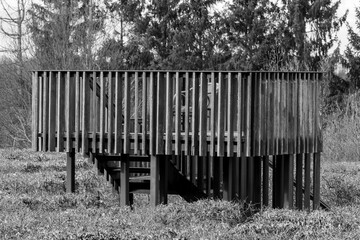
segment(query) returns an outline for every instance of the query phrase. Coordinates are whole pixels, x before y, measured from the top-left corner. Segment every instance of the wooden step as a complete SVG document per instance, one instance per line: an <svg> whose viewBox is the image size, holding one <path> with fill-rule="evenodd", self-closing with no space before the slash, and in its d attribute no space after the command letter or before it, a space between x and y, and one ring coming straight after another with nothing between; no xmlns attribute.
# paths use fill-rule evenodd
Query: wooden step
<svg viewBox="0 0 360 240"><path fill-rule="evenodd" d="M130 167L129 169L129 173L141 173L150 174L150 168L140 167ZM109 167L105 169L110 173L117 172L121 172L121 168L119 167Z"/></svg>

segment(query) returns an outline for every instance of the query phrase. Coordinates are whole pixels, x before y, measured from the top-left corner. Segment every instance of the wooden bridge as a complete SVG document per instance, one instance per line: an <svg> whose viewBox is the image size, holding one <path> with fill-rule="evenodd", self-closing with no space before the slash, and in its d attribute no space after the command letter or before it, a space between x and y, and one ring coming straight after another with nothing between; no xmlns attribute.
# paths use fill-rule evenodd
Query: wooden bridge
<svg viewBox="0 0 360 240"><path fill-rule="evenodd" d="M33 72L32 119L33 134L32 139L33 149L37 151L50 151L67 152L67 191L74 191L75 181L75 153L80 152L86 155L119 193L121 206L132 202L132 193L149 193L151 204L167 203L167 194L179 194L190 202L205 197L246 200L259 206L267 206L303 209L317 209L321 206L320 195L320 155L322 148L318 93L322 74L315 72L251 72L217 71L37 71Z"/></svg>

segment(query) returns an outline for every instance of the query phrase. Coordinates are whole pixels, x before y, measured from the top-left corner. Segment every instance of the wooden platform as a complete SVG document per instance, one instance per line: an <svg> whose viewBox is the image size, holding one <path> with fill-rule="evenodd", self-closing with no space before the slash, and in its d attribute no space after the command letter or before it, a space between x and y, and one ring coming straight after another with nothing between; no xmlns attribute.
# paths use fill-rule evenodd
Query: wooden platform
<svg viewBox="0 0 360 240"><path fill-rule="evenodd" d="M320 207L320 154L322 150L321 125L319 114L319 83L323 74L314 72L231 72L199 71L35 71L33 75L33 110L32 120L33 134L32 141L34 150L68 152L70 170L74 159L73 152L81 152L86 156L91 156L101 162L106 172L112 168L106 164L116 158L120 161L119 171L121 176L114 185L121 186L120 196L128 195L132 191L128 183L134 181L131 177L137 164L142 164L138 174L148 174L151 178L149 189L154 204L159 203L163 195L159 195L170 183L174 185L178 181L184 183L184 178L199 191L208 196L229 199L241 199L260 205L268 205L270 199L275 207L287 207L310 208L310 193L313 192L313 209ZM132 161L137 155L149 158L147 163ZM176 181L171 181L166 176L170 172L178 177ZM174 169L162 166L163 162L174 165ZM271 180L270 165L274 168ZM185 191L179 186L176 191L180 192ZM123 198L122 203L128 204L128 200ZM294 179L296 192L293 197ZM269 196L269 187L274 195Z"/></svg>

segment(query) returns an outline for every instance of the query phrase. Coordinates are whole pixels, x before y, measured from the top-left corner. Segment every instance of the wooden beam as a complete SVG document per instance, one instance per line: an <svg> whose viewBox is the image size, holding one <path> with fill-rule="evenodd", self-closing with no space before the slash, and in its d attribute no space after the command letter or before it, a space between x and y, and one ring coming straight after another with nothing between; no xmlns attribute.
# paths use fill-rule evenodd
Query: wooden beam
<svg viewBox="0 0 360 240"><path fill-rule="evenodd" d="M67 158L66 169L67 176L66 179L66 192L69 193L74 193L75 191L75 152L71 151L66 153Z"/></svg>
<svg viewBox="0 0 360 240"><path fill-rule="evenodd" d="M160 178L160 157L156 155L151 155L150 158L150 166L151 170L150 175L150 206L154 207L160 203L160 186L159 182Z"/></svg>
<svg viewBox="0 0 360 240"><path fill-rule="evenodd" d="M130 204L129 199L129 175L130 177L129 170L129 156L126 154L125 154L121 156L121 163L120 182L120 206L125 206Z"/></svg>

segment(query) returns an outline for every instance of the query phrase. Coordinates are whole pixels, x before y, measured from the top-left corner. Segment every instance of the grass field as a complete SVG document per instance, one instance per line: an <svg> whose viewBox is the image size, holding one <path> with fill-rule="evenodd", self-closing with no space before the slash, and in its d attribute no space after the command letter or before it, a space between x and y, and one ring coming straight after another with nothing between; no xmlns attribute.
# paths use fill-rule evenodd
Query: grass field
<svg viewBox="0 0 360 240"><path fill-rule="evenodd" d="M64 185L65 175L65 155L53 153L36 153L28 150L0 149L0 239L202 239L338 239L360 239L360 163L324 163L322 170L322 198L332 206L332 211L316 211L312 212L264 209L259 212L251 214L251 210L240 204L222 201L206 200L188 204L176 196L170 198L170 204L158 206L154 209L149 207L148 195L135 195L134 209L118 207L118 199L102 176L97 175L91 165L79 156L76 165L76 194L66 194Z"/></svg>

